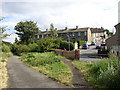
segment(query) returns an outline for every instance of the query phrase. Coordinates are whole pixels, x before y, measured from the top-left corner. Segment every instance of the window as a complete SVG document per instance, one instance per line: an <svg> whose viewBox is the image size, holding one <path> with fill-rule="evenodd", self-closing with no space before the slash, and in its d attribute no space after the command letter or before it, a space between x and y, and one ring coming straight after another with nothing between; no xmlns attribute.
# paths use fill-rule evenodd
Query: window
<svg viewBox="0 0 120 90"><path fill-rule="evenodd" d="M71 35L68 33L66 33L66 36L69 37Z"/></svg>
<svg viewBox="0 0 120 90"><path fill-rule="evenodd" d="M35 35L35 38L38 39L38 35Z"/></svg>
<svg viewBox="0 0 120 90"><path fill-rule="evenodd" d="M87 32L84 32L85 37L87 34Z"/></svg>
<svg viewBox="0 0 120 90"><path fill-rule="evenodd" d="M75 36L75 33L73 31L72 36Z"/></svg>
<svg viewBox="0 0 120 90"><path fill-rule="evenodd" d="M39 38L43 37L41 36L43 35L39 35Z"/></svg>
<svg viewBox="0 0 120 90"><path fill-rule="evenodd" d="M78 36L80 36L80 34L82 33L78 32Z"/></svg>

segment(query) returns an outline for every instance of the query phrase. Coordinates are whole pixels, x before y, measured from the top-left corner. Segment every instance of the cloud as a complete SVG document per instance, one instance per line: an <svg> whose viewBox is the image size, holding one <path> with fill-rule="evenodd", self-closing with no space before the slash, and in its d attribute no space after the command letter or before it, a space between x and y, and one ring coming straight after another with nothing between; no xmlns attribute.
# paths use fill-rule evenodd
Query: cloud
<svg viewBox="0 0 120 90"><path fill-rule="evenodd" d="M2 40L4 41L14 43L15 39L17 36L16 34L11 34L11 35L7 37L4 39Z"/></svg>
<svg viewBox="0 0 120 90"><path fill-rule="evenodd" d="M13 29L16 24L17 23L21 21L28 20L32 20L36 22L38 22L38 26L39 26L41 30L46 30L44 29L49 28L50 23L52 23L59 29L63 28L67 26L70 28L75 27L76 25L80 27L103 27L107 29L112 30L114 26L114 25L118 23L118 12L117 8L118 2L120 0L50 0L32 0L28 2L27 0L16 0L18 1L13 0L9 0L9 2L6 0L2 3L3 15L6 17L10 17L11 19L6 18L6 20L4 20L3 25L8 25Z"/></svg>

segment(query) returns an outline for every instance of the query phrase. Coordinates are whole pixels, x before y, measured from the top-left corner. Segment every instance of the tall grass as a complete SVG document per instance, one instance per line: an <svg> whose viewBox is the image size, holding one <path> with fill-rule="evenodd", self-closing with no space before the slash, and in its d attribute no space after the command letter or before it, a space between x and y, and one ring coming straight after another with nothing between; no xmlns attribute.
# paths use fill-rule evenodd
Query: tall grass
<svg viewBox="0 0 120 90"><path fill-rule="evenodd" d="M112 88L120 88L120 58L115 56L112 56L112 57L105 59L102 60L98 62L93 63L93 64L89 71L90 73L90 77L91 77L93 81L91 81L95 83L97 87Z"/></svg>
<svg viewBox="0 0 120 90"><path fill-rule="evenodd" d="M92 87L99 88L120 88L120 57L114 56L113 55L109 58L106 58L100 61L88 64L88 63L77 61L73 61L73 65L77 68L84 73L85 78L89 83Z"/></svg>
<svg viewBox="0 0 120 90"><path fill-rule="evenodd" d="M63 58L62 56L58 56L51 52L47 52L49 53L30 53L21 57L22 61L23 61L33 68L40 72L41 72L51 78L53 78L53 79L65 84L68 85L72 86L71 79L72 81L72 73L69 67L63 63L61 61L62 57Z"/></svg>

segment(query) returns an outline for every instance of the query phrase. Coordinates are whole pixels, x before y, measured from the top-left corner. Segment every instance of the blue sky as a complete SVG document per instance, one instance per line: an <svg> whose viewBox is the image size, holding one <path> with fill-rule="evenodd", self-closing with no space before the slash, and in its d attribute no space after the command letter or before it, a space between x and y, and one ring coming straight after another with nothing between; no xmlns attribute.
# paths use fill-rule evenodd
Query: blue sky
<svg viewBox="0 0 120 90"><path fill-rule="evenodd" d="M111 32L114 28L114 24L115 26L118 22L118 1L120 0L30 0L3 0L5 1L0 3L2 3L2 5L0 4L2 7L0 8L0 12L2 12L2 16L6 17L5 18L0 25L5 26L9 26L7 27L11 29L6 33L13 33L10 37L6 38L5 40L10 42L14 42L14 38L18 36L14 34L14 31L15 33L14 27L18 22L28 20L32 20L38 23L38 28L39 26L40 30L44 30L48 28L49 28L50 23L53 23L56 28L61 29L67 26L69 28L73 28L77 26L82 27L103 27L110 30Z"/></svg>

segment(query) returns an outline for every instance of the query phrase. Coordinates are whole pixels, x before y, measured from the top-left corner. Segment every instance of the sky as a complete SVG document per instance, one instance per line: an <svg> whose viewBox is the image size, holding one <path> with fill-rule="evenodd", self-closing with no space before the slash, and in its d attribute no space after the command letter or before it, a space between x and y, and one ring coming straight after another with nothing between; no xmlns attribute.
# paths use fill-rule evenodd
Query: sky
<svg viewBox="0 0 120 90"><path fill-rule="evenodd" d="M77 26L82 27L80 28L87 27L98 27L98 28L102 27L111 31L115 30L114 29L114 27L118 22L118 1L120 0L4 0L0 1L0 7L1 5L0 12L2 17L5 17L0 24L0 25L5 26L10 29L5 33L10 33L11 35L11 36L6 38L5 41L11 42L13 43L16 36L14 28L17 23L21 21L26 21L26 20L30 21L31 20L35 22L37 22L37 24L41 31L43 31L49 28L51 23L53 23L55 27L59 29L63 29L66 27L70 28L74 28Z"/></svg>

